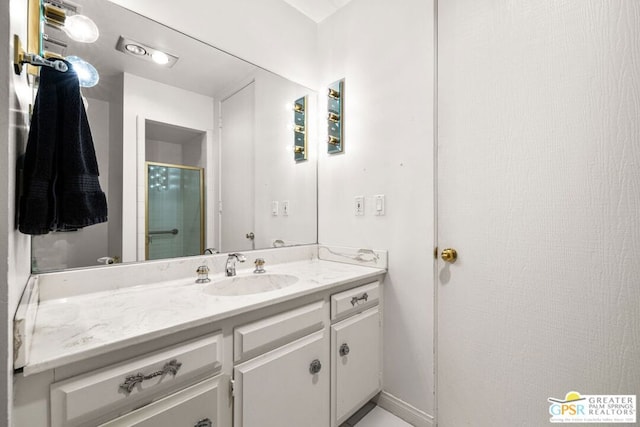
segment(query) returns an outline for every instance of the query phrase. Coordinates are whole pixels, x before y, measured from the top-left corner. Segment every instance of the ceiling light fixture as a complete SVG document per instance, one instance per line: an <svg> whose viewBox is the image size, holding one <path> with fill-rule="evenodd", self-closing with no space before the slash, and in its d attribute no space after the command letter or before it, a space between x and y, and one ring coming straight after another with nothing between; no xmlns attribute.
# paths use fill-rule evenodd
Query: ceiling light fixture
<svg viewBox="0 0 640 427"><path fill-rule="evenodd" d="M130 43L131 44L126 44L125 48L127 52L136 55L143 56L147 54L147 52L145 48L136 44Z"/></svg>
<svg viewBox="0 0 640 427"><path fill-rule="evenodd" d="M169 56L165 53L161 51L154 51L151 55L152 60L156 63L160 65L166 65L169 61Z"/></svg>
<svg viewBox="0 0 640 427"><path fill-rule="evenodd" d="M173 55L140 42L120 36L115 49L120 51L157 64L168 68L172 67L179 59L177 56Z"/></svg>

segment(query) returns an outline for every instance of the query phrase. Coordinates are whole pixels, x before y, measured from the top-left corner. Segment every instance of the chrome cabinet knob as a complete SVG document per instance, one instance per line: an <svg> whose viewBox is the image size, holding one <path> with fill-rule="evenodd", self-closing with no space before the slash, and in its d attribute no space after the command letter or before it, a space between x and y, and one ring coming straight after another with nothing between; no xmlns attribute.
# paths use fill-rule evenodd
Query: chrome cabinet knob
<svg viewBox="0 0 640 427"><path fill-rule="evenodd" d="M322 367L321 362L317 359L316 359L312 361L309 368L309 372L312 374L316 374L319 373Z"/></svg>
<svg viewBox="0 0 640 427"><path fill-rule="evenodd" d="M350 350L350 349L347 343L344 343L340 346L339 351L340 356L345 356L349 354Z"/></svg>

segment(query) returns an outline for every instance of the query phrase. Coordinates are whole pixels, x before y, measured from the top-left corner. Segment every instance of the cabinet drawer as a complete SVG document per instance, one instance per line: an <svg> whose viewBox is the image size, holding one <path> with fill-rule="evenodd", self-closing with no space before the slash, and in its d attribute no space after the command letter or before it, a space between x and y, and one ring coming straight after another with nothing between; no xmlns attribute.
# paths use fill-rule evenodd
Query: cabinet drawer
<svg viewBox="0 0 640 427"><path fill-rule="evenodd" d="M146 406L119 418L101 425L101 427L218 427L220 423L218 417L218 413L220 377L204 381Z"/></svg>
<svg viewBox="0 0 640 427"><path fill-rule="evenodd" d="M96 425L98 420L103 421L150 402L155 397L172 392L205 375L212 375L221 370L222 356L222 334L215 334L184 343L143 357L124 362L93 372L74 377L51 385L51 418L53 427L69 427L90 424Z"/></svg>
<svg viewBox="0 0 640 427"><path fill-rule="evenodd" d="M246 360L257 355L276 348L301 337L324 328L325 306L324 300L305 306L235 328L234 333L234 361Z"/></svg>
<svg viewBox="0 0 640 427"><path fill-rule="evenodd" d="M372 283L357 287L331 296L331 319L333 320L344 317L363 310L378 304L379 300L379 295L380 283L377 281Z"/></svg>

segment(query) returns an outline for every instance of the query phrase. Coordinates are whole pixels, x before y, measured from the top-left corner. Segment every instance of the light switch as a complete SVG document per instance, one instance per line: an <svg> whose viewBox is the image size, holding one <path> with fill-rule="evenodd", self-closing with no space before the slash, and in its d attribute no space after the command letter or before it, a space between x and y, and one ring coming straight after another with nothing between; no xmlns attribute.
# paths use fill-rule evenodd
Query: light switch
<svg viewBox="0 0 640 427"><path fill-rule="evenodd" d="M376 195L375 197L374 195L375 205L375 215L380 216L386 215L385 214L385 196L383 195Z"/></svg>
<svg viewBox="0 0 640 427"><path fill-rule="evenodd" d="M288 216L289 214L289 202L287 199L286 201L282 201L281 212L283 216Z"/></svg>
<svg viewBox="0 0 640 427"><path fill-rule="evenodd" d="M271 210L272 216L278 216L279 205L278 201L272 201L271 206Z"/></svg>
<svg viewBox="0 0 640 427"><path fill-rule="evenodd" d="M355 216L363 216L364 214L364 196L356 196L354 200L355 200L354 210Z"/></svg>

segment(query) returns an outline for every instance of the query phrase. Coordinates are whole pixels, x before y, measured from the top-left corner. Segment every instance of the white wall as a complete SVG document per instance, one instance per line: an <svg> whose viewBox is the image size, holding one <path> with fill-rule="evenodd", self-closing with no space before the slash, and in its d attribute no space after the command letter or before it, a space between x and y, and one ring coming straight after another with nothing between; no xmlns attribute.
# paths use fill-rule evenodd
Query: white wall
<svg viewBox="0 0 640 427"><path fill-rule="evenodd" d="M305 87L294 83L272 73L258 70L255 76L255 142L254 146L255 182L255 220L256 238L255 243L257 248L271 247L275 239L283 240L287 245L316 242L317 197L316 192L317 124L313 119L317 116L317 96ZM293 149L294 142L293 127L294 115L292 106L295 100L309 94L307 113L309 118L307 126L308 144L308 160L295 163ZM271 214L271 201L279 201L280 214L276 217ZM281 214L283 201L289 201L289 215L285 216Z"/></svg>
<svg viewBox="0 0 640 427"><path fill-rule="evenodd" d="M384 390L427 414L433 414L434 403L433 356L433 179L433 130L434 6L432 1L412 0L391 3L380 0L354 0L342 10L319 24L321 78L324 85L345 77L345 153L328 156L325 144L321 146L319 164L319 243L389 249L389 270L385 283L384 346ZM373 216L371 195L386 195L386 216ZM354 217L354 196L365 195L365 216Z"/></svg>
<svg viewBox="0 0 640 427"><path fill-rule="evenodd" d="M173 2L160 2L156 0L110 0L113 2L192 36L248 61L266 68L288 78L314 88L317 82L316 23L283 1L277 0L185 0L177 4Z"/></svg>
<svg viewBox="0 0 640 427"><path fill-rule="evenodd" d="M31 92L27 89L25 72L22 76L14 76L12 67L13 55L13 34L19 34L24 43L26 39L26 0L13 0L0 3L0 63L4 64L0 69L0 99L6 101L0 103L0 128L4 134L0 157L0 168L4 177L0 181L4 185L0 190L0 260L7 260L0 263L0 355L3 355L0 364L0 425L8 425L11 409L13 358L13 345L12 320L30 271L30 239L17 231L16 214L16 163L18 156L24 152L27 136L28 106Z"/></svg>
<svg viewBox="0 0 640 427"><path fill-rule="evenodd" d="M209 97L170 86L129 74L124 74L123 126L123 168L122 175L124 184L123 195L122 235L123 239L123 262L134 261L141 255L144 260L144 224L145 220L144 199L145 190L144 186L145 138L145 120L149 120L206 132L208 137L206 157L208 165L215 165L213 157L214 99ZM206 204L207 224L213 224L216 197L214 175L210 167L205 169L205 188L208 188Z"/></svg>

